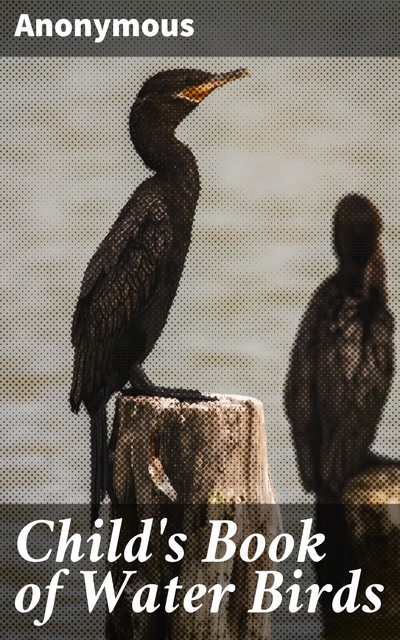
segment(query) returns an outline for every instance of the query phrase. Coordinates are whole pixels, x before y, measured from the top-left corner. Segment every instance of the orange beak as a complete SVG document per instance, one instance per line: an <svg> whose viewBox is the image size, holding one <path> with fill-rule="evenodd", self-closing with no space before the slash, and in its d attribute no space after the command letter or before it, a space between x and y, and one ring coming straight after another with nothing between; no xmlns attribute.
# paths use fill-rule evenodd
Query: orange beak
<svg viewBox="0 0 400 640"><path fill-rule="evenodd" d="M214 75L211 79L196 86L187 87L176 95L176 97L188 100L194 104L198 104L202 101L215 89L231 81L247 77L251 75L251 72L247 69L239 69L237 70Z"/></svg>

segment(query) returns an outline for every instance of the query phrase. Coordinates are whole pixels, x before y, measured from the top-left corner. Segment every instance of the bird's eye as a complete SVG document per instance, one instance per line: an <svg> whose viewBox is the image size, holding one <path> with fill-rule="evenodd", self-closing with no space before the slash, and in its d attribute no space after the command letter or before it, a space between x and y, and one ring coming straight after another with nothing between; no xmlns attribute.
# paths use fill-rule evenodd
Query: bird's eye
<svg viewBox="0 0 400 640"><path fill-rule="evenodd" d="M186 85L190 87L195 85L196 83L194 79L195 78L189 77L188 77L185 82L186 82Z"/></svg>

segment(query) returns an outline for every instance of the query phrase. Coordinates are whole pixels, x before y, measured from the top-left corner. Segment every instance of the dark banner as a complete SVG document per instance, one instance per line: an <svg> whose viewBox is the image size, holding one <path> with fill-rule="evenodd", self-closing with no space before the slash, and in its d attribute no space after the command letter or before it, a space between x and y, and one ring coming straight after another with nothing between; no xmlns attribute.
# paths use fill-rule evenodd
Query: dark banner
<svg viewBox="0 0 400 640"><path fill-rule="evenodd" d="M341 527L342 505L324 505L316 509L311 505L205 505L165 505L157 516L154 505L127 505L110 510L104 507L92 531L88 527L90 507L82 505L10 505L0 508L3 530L7 535L1 549L2 593L0 610L7 640L59 639L174 638L184 640L190 632L207 628L218 638L225 638L228 627L234 637L250 638L252 632L263 638L289 639L297 638L320 639L324 621L329 638L375 638L375 633L388 640L396 640L395 622L398 616L399 558L394 550L399 540L393 523L385 546L374 536L374 524L380 509L360 504L352 517L363 517L365 528L354 536L347 555L343 554L341 531L327 533L326 525L335 521ZM388 524L396 513L389 509L386 514ZM277 530L273 524L278 516L282 524Z"/></svg>
<svg viewBox="0 0 400 640"><path fill-rule="evenodd" d="M76 2L54 3L43 1L29 3L19 0L12 3L3 3L1 11L1 55L7 56L286 56L399 56L399 3L395 0L373 0L350 2L346 0L254 0L217 3L210 0L203 2L190 1L139 2Z"/></svg>

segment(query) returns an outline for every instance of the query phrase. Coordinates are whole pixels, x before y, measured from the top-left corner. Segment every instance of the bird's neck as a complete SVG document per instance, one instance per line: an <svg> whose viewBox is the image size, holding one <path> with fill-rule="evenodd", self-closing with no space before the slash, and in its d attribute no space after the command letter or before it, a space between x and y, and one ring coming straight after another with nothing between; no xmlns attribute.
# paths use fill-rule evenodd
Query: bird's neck
<svg viewBox="0 0 400 640"><path fill-rule="evenodd" d="M339 266L338 273L339 280L348 293L353 296L366 299L370 297L372 291L378 293L381 300L386 301L386 277L384 257L379 245L377 249L366 264L362 267L350 261L342 260Z"/></svg>
<svg viewBox="0 0 400 640"><path fill-rule="evenodd" d="M174 185L178 186L181 192L185 192L187 196L193 197L197 201L200 189L199 173L196 160L192 152L189 147L180 141L173 135L161 150L162 156L162 162L158 168L158 174L160 178Z"/></svg>
<svg viewBox="0 0 400 640"><path fill-rule="evenodd" d="M159 178L172 185L176 185L180 191L196 203L200 188L199 179L199 174L195 158L190 149L175 136L175 128L167 124L163 124L159 121L155 123L153 118L141 115L140 119L131 117L130 126L131 138L136 150L149 168L157 172Z"/></svg>

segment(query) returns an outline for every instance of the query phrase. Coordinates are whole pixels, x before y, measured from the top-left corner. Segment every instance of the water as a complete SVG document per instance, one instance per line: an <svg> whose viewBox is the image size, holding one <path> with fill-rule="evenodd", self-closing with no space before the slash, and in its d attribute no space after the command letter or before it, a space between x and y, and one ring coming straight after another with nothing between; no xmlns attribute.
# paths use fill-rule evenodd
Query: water
<svg viewBox="0 0 400 640"><path fill-rule="evenodd" d="M130 146L126 121L134 97L144 79L161 68L185 65L220 71L246 66L253 70L252 77L217 90L179 128L179 137L191 145L199 164L202 186L192 243L181 285L167 326L147 364L147 373L159 384L255 396L264 402L270 463L279 502L310 500L301 489L288 424L282 407L282 393L291 346L302 313L313 290L336 267L330 237L332 213L337 200L349 191L362 191L380 207L384 221L383 244L387 260L390 305L396 317L400 313L398 248L400 237L398 218L399 204L399 61L395 59L116 59L3 59L6 81L3 142L4 157L2 235L2 294L6 304L1 326L4 364L2 385L4 430L1 455L1 500L12 502L85 502L89 494L89 436L87 415L72 416L67 403L73 356L69 338L71 319L85 265L132 191L148 173ZM398 373L376 439L376 451L400 455Z"/></svg>
<svg viewBox="0 0 400 640"><path fill-rule="evenodd" d="M148 375L163 385L190 385L206 390L256 396L264 402L271 465L279 501L305 500L298 478L288 425L282 406L282 392L290 350L301 315L313 290L335 267L330 234L332 213L336 202L344 193L356 190L365 193L381 208L385 226L382 243L386 254L391 308L397 317L399 310L397 249L400 235L398 223L399 127L397 108L400 94L397 78L399 63L396 59L187 59L184 64L217 71L248 65L254 75L216 91L179 128L179 137L191 145L198 161L202 185L191 249L179 291L167 327L147 363ZM2 318L4 423L1 498L7 501L81 501L87 499L89 459L87 416L72 416L67 403L73 355L69 339L71 319L85 265L134 188L149 173L135 153L128 138L127 121L130 105L143 79L160 68L182 66L182 59L4 59L6 77L4 146L3 287L6 312ZM396 376L376 442L376 450L399 455L398 408L398 380Z"/></svg>

